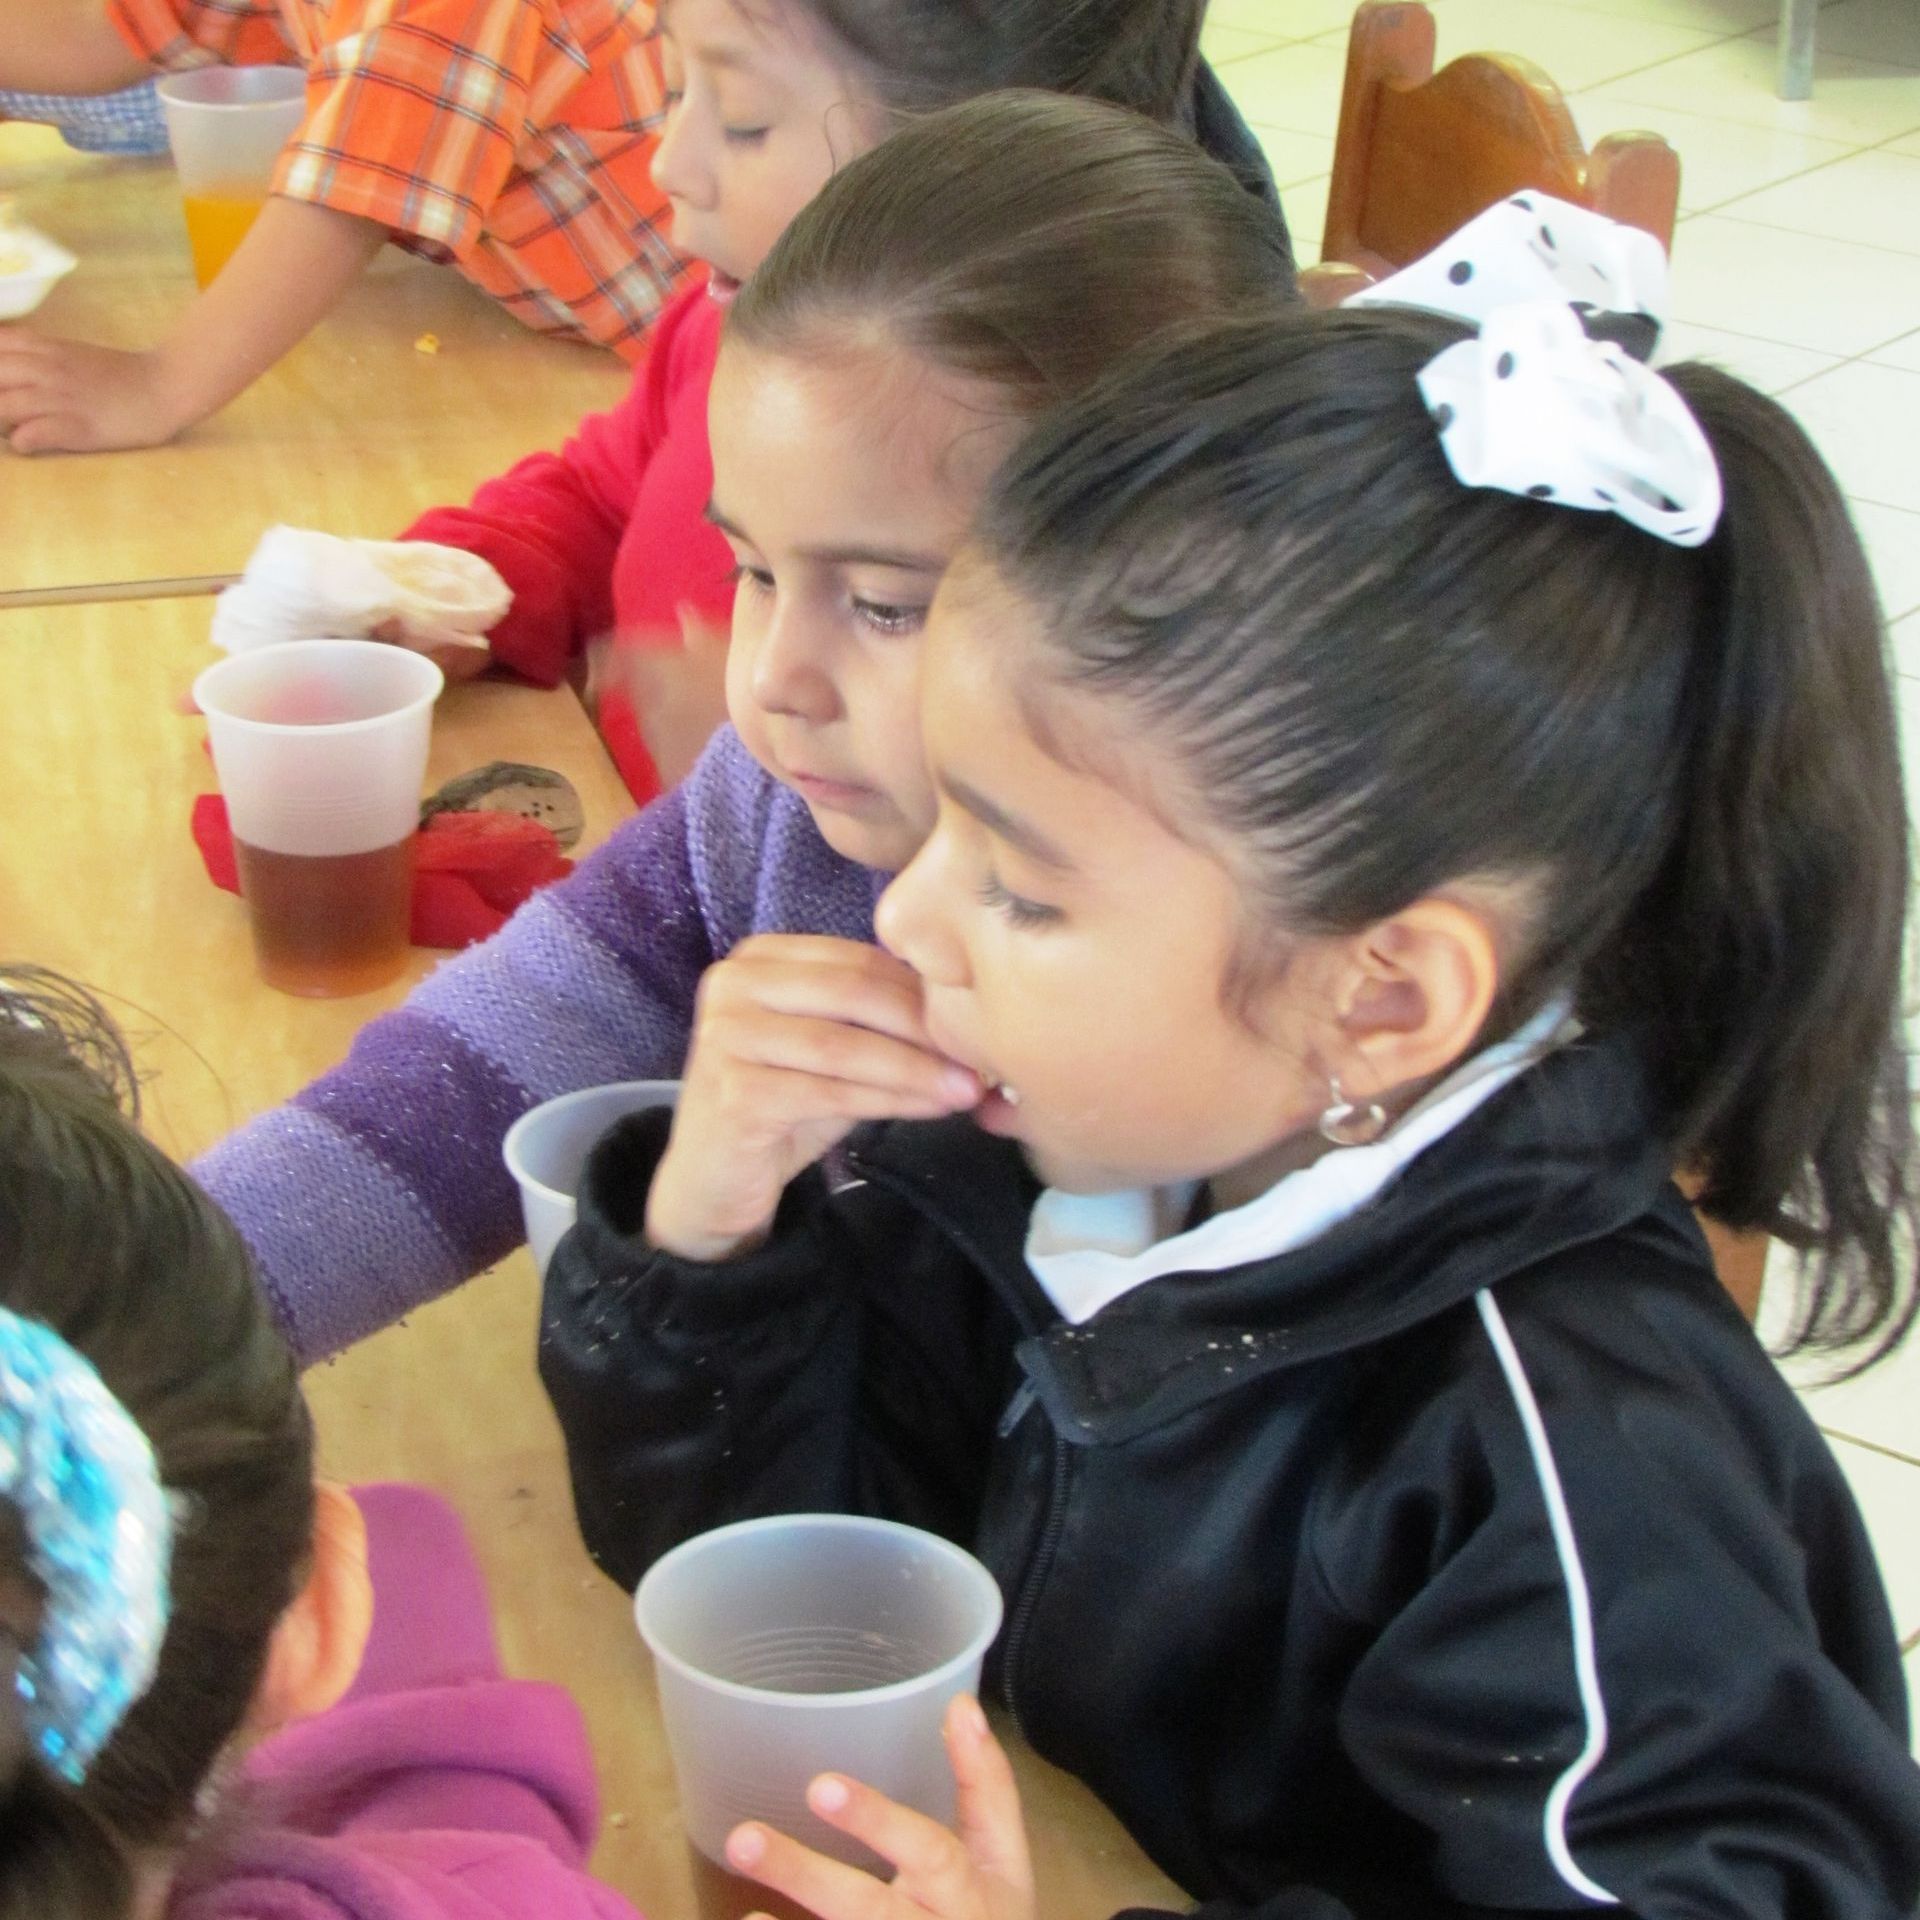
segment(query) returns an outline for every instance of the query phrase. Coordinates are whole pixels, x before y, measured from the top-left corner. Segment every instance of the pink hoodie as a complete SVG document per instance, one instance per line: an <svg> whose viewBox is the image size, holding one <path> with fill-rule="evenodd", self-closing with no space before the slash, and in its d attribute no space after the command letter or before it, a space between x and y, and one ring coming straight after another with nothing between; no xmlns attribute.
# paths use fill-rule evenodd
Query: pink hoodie
<svg viewBox="0 0 1920 1920"><path fill-rule="evenodd" d="M484 1586L457 1518L437 1498L413 1487L381 1486L356 1491L368 1523L375 1615L367 1656L353 1690L337 1707L263 1742L242 1767L239 1833L217 1860L190 1865L168 1908L168 1920L636 1920L633 1908L585 1871L600 1817L590 1755L578 1709L560 1688L502 1678Z"/></svg>

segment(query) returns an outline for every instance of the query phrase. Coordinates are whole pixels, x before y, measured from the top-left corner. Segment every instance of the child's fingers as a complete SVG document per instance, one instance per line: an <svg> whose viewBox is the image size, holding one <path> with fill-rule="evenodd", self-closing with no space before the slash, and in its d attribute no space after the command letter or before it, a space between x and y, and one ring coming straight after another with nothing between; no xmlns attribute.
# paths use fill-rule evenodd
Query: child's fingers
<svg viewBox="0 0 1920 1920"><path fill-rule="evenodd" d="M935 1051L917 1036L897 1034L878 1024L870 1006L864 1020L851 1008L815 1004L809 995L777 992L765 998L752 991L708 996L696 1020L688 1079L725 1093L732 1069L765 1067L875 1086L899 1097L941 1103L951 1111L977 1104L983 1087L973 1072Z"/></svg>
<svg viewBox="0 0 1920 1920"><path fill-rule="evenodd" d="M747 1009L703 1021L697 1042L702 1072L710 1069L715 1048L721 1056L720 1077L724 1089L728 1068L768 1068L878 1091L890 1097L941 1104L946 1111L973 1105L981 1096L980 1084L969 1071L908 1042L836 1020Z"/></svg>
<svg viewBox="0 0 1920 1920"><path fill-rule="evenodd" d="M905 991L917 1001L921 992L920 978L899 958L871 942L826 935L755 934L739 943L729 954L729 963L774 964L812 968Z"/></svg>
<svg viewBox="0 0 1920 1920"><path fill-rule="evenodd" d="M63 396L58 389L40 377L34 369L0 366L0 428L12 430L63 404Z"/></svg>
<svg viewBox="0 0 1920 1920"><path fill-rule="evenodd" d="M0 326L0 363L23 364L57 358L58 341L27 328L15 326Z"/></svg>
<svg viewBox="0 0 1920 1920"><path fill-rule="evenodd" d="M65 376L64 361L48 350L61 344L25 334L0 339L0 429L14 454L84 450L92 443L87 420Z"/></svg>
<svg viewBox="0 0 1920 1920"><path fill-rule="evenodd" d="M916 1044L926 1045L922 986L917 976L888 954L864 943L815 937L787 937L744 942L720 965L710 970L703 983L703 1002L727 1004L750 1002L778 1012L817 1015L873 1029Z"/></svg>
<svg viewBox="0 0 1920 1920"><path fill-rule="evenodd" d="M30 455L49 452L77 452L90 450L92 438L86 423L76 416L55 411L38 415L15 427L8 437L8 445L16 455Z"/></svg>
<svg viewBox="0 0 1920 1920"><path fill-rule="evenodd" d="M898 1898L888 1886L862 1870L824 1857L775 1829L753 1823L735 1829L727 1841L728 1864L733 1870L769 1887L825 1920L893 1920L901 1910Z"/></svg>
<svg viewBox="0 0 1920 1920"><path fill-rule="evenodd" d="M751 1082L741 1080L723 1103L729 1114L738 1114L738 1121L729 1120L729 1131L737 1139L751 1129L772 1136L838 1123L843 1129L864 1120L945 1118L957 1110L955 1101L942 1095L927 1097L861 1082L774 1068L762 1068Z"/></svg>
<svg viewBox="0 0 1920 1920"><path fill-rule="evenodd" d="M701 984L689 1078L726 1092L729 1067L743 1064L878 1087L903 1100L933 1103L942 1111L960 1110L978 1101L981 1090L977 1077L933 1049L924 1030L919 979L893 959L859 943L820 938L749 941L706 974Z"/></svg>
<svg viewBox="0 0 1920 1920"><path fill-rule="evenodd" d="M64 394L66 387L60 361L45 350L49 343L29 334L0 338L0 418L31 411Z"/></svg>
<svg viewBox="0 0 1920 1920"><path fill-rule="evenodd" d="M831 1774L818 1777L808 1786L808 1804L820 1818L856 1839L898 1869L896 1885L919 1906L947 1916L962 1916L978 1905L975 1866L961 1840L948 1827L846 1776Z"/></svg>
<svg viewBox="0 0 1920 1920"><path fill-rule="evenodd" d="M978 1700L963 1694L949 1704L943 1730L957 1788L956 1827L967 1853L979 1871L1026 1893L1032 1889L1031 1860L1017 1781L1005 1752L993 1735Z"/></svg>

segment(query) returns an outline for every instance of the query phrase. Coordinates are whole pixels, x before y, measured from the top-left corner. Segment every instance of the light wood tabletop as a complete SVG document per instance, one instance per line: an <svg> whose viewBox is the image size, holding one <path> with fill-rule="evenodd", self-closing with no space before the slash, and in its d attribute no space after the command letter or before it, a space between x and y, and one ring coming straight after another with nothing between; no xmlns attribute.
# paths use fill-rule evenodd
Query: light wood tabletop
<svg viewBox="0 0 1920 1920"><path fill-rule="evenodd" d="M173 699L207 660L208 599L0 611L0 763L8 768L0 866L0 957L41 961L93 982L127 1026L145 1072L148 1127L169 1150L185 1158L334 1062L365 1019L402 996L408 982L353 1000L320 1003L277 995L254 977L242 905L207 882L187 830L192 796L214 786L200 722L173 711ZM347 1480L407 1479L435 1487L463 1513L489 1577L503 1651L511 1672L567 1685L589 1719L609 1815L595 1866L653 1920L694 1920L697 1910L648 1663L632 1626L628 1600L590 1566L574 1527L559 1437L533 1371L537 1283L524 1250L484 1277L308 1376L327 1472ZM437 718L429 781L496 759L528 760L564 772L582 794L590 848L630 810L626 794L573 695L484 682L449 690ZM1015 1745L1041 1876L1041 1910L1052 1920L1096 1920L1127 1904L1186 1905L1085 1789ZM434 963L418 954L410 980Z"/></svg>
<svg viewBox="0 0 1920 1920"><path fill-rule="evenodd" d="M464 501L479 483L531 451L558 444L584 414L616 402L631 375L609 351L535 336L448 267L430 266L386 249L337 310L304 342L228 408L163 448L95 455L16 458L0 442L0 606L25 594L87 596L91 588L238 573L264 527L279 522L387 538L432 504ZM66 246L81 261L26 325L123 348L154 344L195 294L174 175L166 160L129 160L72 153L50 128L0 124L0 196L11 197L18 217ZM418 350L425 335L437 338L437 353Z"/></svg>

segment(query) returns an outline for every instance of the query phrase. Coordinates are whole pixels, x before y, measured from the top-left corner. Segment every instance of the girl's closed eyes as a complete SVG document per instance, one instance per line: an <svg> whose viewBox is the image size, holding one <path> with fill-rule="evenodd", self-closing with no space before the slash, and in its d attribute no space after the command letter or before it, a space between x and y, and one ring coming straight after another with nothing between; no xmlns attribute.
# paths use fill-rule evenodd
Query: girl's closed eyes
<svg viewBox="0 0 1920 1920"><path fill-rule="evenodd" d="M1063 918L1060 909L1014 894L995 876L990 875L979 885L978 896L982 903L1000 914L1015 927L1028 930L1057 923Z"/></svg>
<svg viewBox="0 0 1920 1920"><path fill-rule="evenodd" d="M884 635L903 637L919 632L925 624L929 603L901 604L868 599L855 595L851 604L858 617L873 630Z"/></svg>
<svg viewBox="0 0 1920 1920"><path fill-rule="evenodd" d="M919 632L925 624L931 598L907 603L870 598L848 588L845 594L847 608L852 617L878 633L891 636L906 636ZM737 589L769 597L778 590L771 568L742 561L736 564L731 575Z"/></svg>

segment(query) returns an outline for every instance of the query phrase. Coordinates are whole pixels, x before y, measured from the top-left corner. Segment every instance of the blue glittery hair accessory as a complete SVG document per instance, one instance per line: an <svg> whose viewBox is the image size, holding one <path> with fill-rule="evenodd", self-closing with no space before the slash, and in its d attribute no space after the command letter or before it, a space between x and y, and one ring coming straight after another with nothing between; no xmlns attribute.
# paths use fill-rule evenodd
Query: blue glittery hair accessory
<svg viewBox="0 0 1920 1920"><path fill-rule="evenodd" d="M23 1522L30 1570L45 1592L41 1630L18 1660L15 1688L33 1749L51 1770L77 1785L129 1710L151 1684L167 1624L173 1517L147 1438L86 1359L46 1327L0 1307L0 1495L12 1500Z"/></svg>

